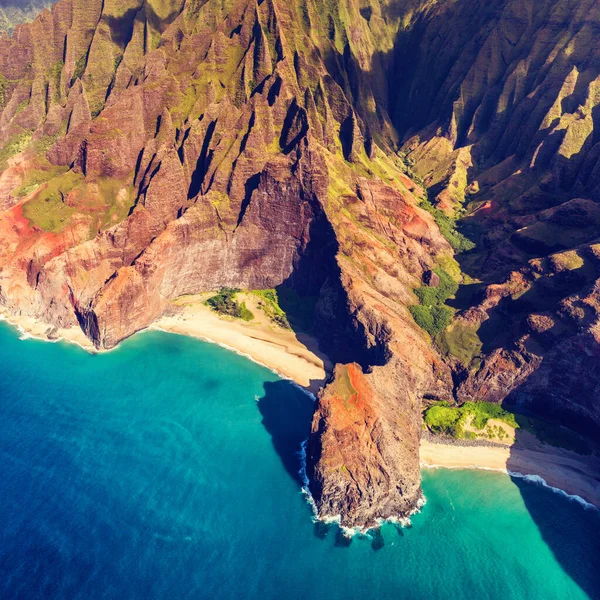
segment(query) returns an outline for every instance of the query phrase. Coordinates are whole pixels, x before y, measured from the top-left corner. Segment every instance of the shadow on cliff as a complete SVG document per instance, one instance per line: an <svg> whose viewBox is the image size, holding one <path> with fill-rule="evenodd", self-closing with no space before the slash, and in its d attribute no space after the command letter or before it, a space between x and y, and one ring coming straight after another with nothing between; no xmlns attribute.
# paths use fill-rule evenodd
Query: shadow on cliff
<svg viewBox="0 0 600 600"><path fill-rule="evenodd" d="M597 127L580 152L568 159L556 154L565 134L539 130L541 119L525 131L523 118L494 122L495 106L488 100L499 95L504 81L492 82L485 95L465 98L457 128L457 147L467 145L472 122L481 138L486 131L489 140L476 148L475 157L481 165L497 164L514 153L525 163L546 135L545 156L537 156L536 163L542 167L538 173L525 170L514 176L506 187L490 185L470 200L483 206L489 200L494 210L457 222L457 230L479 247L456 256L463 272L485 283L462 286L451 306L463 311L484 298L486 284L502 282L511 271L520 269L529 260L572 248L589 241L597 234L598 226L591 227L589 240L579 239L581 226L569 228L563 219L537 217L538 213L552 209L578 196L593 197L591 170L585 170L585 156L598 141ZM390 76L388 109L401 141L430 125L448 122L453 110L451 105L459 93L459 86L477 58L483 38L473 35L473 31L492 31L502 15L504 3L494 1L487 3L449 3L439 11L424 11L412 28L397 44L392 56L381 58L395 70ZM567 575L573 579L590 598L600 598L600 512L583 507L521 478L511 476L541 536ZM546 312L556 308L563 298L592 284L597 275L588 257L580 256L584 265L556 277L543 277L520 298L506 298L495 308L479 331L484 353L503 346L512 349L512 341L525 331L527 315L533 312ZM577 334L577 326L564 328L557 324L549 330L535 332L535 351L545 358L561 336ZM531 382L526 381L509 397L510 408L534 401ZM532 95L518 107L533 113L536 105L547 101L538 90L531 89ZM509 63L531 52L536 36L532 35L517 46ZM554 373L556 389L564 391L578 374ZM527 225L540 221L541 239L518 232L527 218ZM580 89L563 101L563 110L574 110L580 103ZM552 400L548 394L538 394L536 409L546 415ZM579 403L591 407L597 400L597 393L589 388L579 397ZM519 460L514 449L507 463L508 470L519 473ZM539 174L554 171L557 180L545 185ZM543 25L545 11L552 3L540 3L538 22ZM581 382L568 388L572 398L586 383ZM591 380L595 360L588 360L587 369ZM567 397L561 417L569 412ZM439 128L431 127L432 136L439 135ZM598 123L598 108L593 115L594 123ZM472 166L468 173L470 181L474 173ZM517 430L518 439L526 434Z"/></svg>
<svg viewBox="0 0 600 600"><path fill-rule="evenodd" d="M561 494L545 489L539 489L542 485L511 474L511 480L520 492L524 505L537 527L542 538L566 574L592 599L600 599L600 511L594 508L584 507L573 499L567 500ZM513 447L507 463L508 472L518 473L521 469L522 460L517 457L518 451ZM523 444L527 445L527 432L518 429L516 433L517 445L524 439ZM590 461L595 460L589 456Z"/></svg>
<svg viewBox="0 0 600 600"><path fill-rule="evenodd" d="M303 442L307 440L310 433L312 416L315 408L314 401L309 395L293 383L283 380L272 382L264 382L264 394L257 402L258 408L262 416L262 423L272 439L273 446L290 477L301 487L304 483L300 472L303 465L300 453Z"/></svg>
<svg viewBox="0 0 600 600"><path fill-rule="evenodd" d="M578 436L561 426L575 427L588 441L597 437L598 431L589 417L584 417L570 409L567 402L557 402L553 394L577 398L583 407L594 405L596 394L596 372L600 363L598 357L588 356L584 367L576 361L569 363L568 340L579 339L578 345L587 343L576 325L557 318L549 322L551 326L537 328L527 317L532 314L556 314L561 301L572 293L582 293L593 284L597 276L596 267L587 255L581 254L582 266L570 271L542 275L534 281L528 291L517 297L507 296L488 312L489 317L478 330L483 353L488 355L499 348L516 350L514 341L527 334L529 338L524 345L526 350L542 358L539 367L507 396L503 404L510 410L521 412L527 407L548 419L552 415L558 422L545 422L543 431L536 429L543 439L582 451ZM584 508L573 500L567 500L557 493L539 489L539 484L511 475L511 479L520 492L525 507L537 527L542 538L566 574L581 587L590 598L600 598L600 511ZM517 444L512 449L506 466L510 472L519 473L523 468L523 458L516 447L531 445L531 435L524 427L516 432ZM600 472L599 457L582 457L581 471L588 474ZM465 289L464 298L457 294L455 306L472 302ZM474 294L482 294L484 286L469 286ZM557 364L557 354L566 354ZM600 488L600 478L596 476L597 484ZM594 344L596 340L590 339L588 344Z"/></svg>

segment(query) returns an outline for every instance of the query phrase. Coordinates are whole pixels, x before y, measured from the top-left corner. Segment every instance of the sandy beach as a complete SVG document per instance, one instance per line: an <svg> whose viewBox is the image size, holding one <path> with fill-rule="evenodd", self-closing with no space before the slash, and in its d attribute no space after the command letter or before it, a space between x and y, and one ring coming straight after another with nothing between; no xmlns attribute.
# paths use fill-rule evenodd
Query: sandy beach
<svg viewBox="0 0 600 600"><path fill-rule="evenodd" d="M275 325L253 302L252 298L245 298L256 318L249 322L218 315L203 304L206 295L184 297L173 302L166 314L153 324L150 328L207 340L243 354L316 394L325 382L332 368L329 358L319 352L316 340L308 335L298 334ZM581 498L600 508L600 470L597 459L544 444L527 432L520 432L511 446L464 446L445 442L441 439L423 439L420 446L421 466L427 468L484 469L540 476L549 485ZM56 329L26 316L16 317L0 310L0 318L17 328L24 337L33 337L49 341L67 340L91 352L98 352L79 327Z"/></svg>
<svg viewBox="0 0 600 600"><path fill-rule="evenodd" d="M53 342L63 340L77 345L89 352L98 352L90 340L78 326L67 328L56 328L46 323L41 322L31 317L23 315L13 315L0 306L0 321L4 321L18 330L23 338L34 338L46 341Z"/></svg>
<svg viewBox="0 0 600 600"><path fill-rule="evenodd" d="M221 345L244 355L274 371L283 377L292 380L315 395L323 385L332 369L329 359L319 351L317 341L309 335L295 333L277 326L259 309L252 298L246 298L246 302L255 314L255 318L250 322L218 315L204 305L207 293L175 300L163 316L149 328L199 338ZM0 307L0 319L15 327L25 338L30 337L52 342L63 340L77 345L89 352L100 352L79 327L56 328L25 315L13 315Z"/></svg>
<svg viewBox="0 0 600 600"><path fill-rule="evenodd" d="M274 325L270 320L257 306L250 296L243 299L256 317L250 322L218 315L203 304L203 300L207 295L187 296L173 303L172 310L155 322L152 328L179 334L188 335L216 343L248 356L284 377L290 379L313 393L317 393L325 382L332 368L330 361L325 355L319 352L316 340L308 335L296 333Z"/></svg>
<svg viewBox="0 0 600 600"><path fill-rule="evenodd" d="M571 496L578 496L588 503L600 508L600 470L597 457L580 455L576 453L542 443L526 431L518 435L518 440L511 446L463 446L423 439L420 448L421 466L430 468L483 469L537 476L543 478L547 485L562 490Z"/></svg>

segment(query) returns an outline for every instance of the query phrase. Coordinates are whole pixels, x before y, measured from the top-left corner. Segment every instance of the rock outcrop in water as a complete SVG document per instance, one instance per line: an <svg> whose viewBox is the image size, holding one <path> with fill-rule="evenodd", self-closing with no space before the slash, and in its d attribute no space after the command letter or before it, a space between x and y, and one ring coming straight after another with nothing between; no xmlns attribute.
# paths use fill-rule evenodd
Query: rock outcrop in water
<svg viewBox="0 0 600 600"><path fill-rule="evenodd" d="M108 348L152 323L174 297L228 286L255 289L287 286L300 298L316 298L313 325L323 349L338 366L319 399L307 454L311 488L321 515L340 515L344 526L373 525L377 519L410 513L420 498L418 451L422 398L508 400L594 430L600 423L595 395L598 354L595 238L598 234L598 53L593 42L599 19L594 1L545 2L498 0L491 3L342 1L217 0L60 0L54 7L0 42L0 300L5 309L63 327L78 324L99 348ZM452 324L432 340L414 321L409 310L423 281L440 286L440 268L462 282L452 247L423 203L424 188L448 216L469 203L468 234L480 238L477 250L460 256L462 271L483 281L465 300ZM556 381L556 372L566 362L573 376Z"/></svg>

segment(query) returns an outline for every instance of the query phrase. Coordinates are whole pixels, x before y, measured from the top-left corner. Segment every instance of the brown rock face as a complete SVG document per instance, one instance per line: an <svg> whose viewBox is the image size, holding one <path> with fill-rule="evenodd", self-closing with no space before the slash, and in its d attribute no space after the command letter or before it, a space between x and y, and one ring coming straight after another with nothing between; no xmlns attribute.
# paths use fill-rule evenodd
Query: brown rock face
<svg viewBox="0 0 600 600"><path fill-rule="evenodd" d="M420 394L407 386L402 375L402 364L393 370L387 367L374 367L370 374L365 374L359 365L353 363L337 366L333 380L322 393L314 420L308 451L308 472L311 490L322 517L340 517L343 524L350 527L375 527L380 519L385 519L395 515L410 515L421 498L419 466L411 457L418 453L420 436ZM389 389L393 389L400 401L390 402Z"/></svg>
<svg viewBox="0 0 600 600"><path fill-rule="evenodd" d="M458 256L462 271L483 283L462 290L457 324L477 333L483 345L471 364L455 365L455 397L460 400L487 400L501 402L557 420L596 436L600 430L600 406L597 401L596 364L600 351L597 338L599 265L595 245L599 234L600 146L598 111L600 104L600 48L594 40L600 27L600 5L592 0L562 1L526 1L500 0L489 3L463 2L422 3L415 12L410 35L398 39L396 58L412 70L399 76L393 111L395 123L404 139L403 150L416 173L422 177L436 206L450 215L461 215L462 229L477 245L475 249Z"/></svg>

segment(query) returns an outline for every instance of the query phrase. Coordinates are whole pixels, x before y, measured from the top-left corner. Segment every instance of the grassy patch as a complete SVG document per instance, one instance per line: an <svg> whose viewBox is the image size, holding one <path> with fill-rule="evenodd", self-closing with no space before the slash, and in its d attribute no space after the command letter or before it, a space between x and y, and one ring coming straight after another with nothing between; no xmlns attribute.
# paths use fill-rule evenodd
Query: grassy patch
<svg viewBox="0 0 600 600"><path fill-rule="evenodd" d="M29 106L29 99L27 99L23 101L17 106L15 113L15 116L22 112L26 108Z"/></svg>
<svg viewBox="0 0 600 600"><path fill-rule="evenodd" d="M77 59L74 67L74 71L70 83L72 87L76 80L82 77L86 67L87 61L87 52Z"/></svg>
<svg viewBox="0 0 600 600"><path fill-rule="evenodd" d="M9 87L9 82L5 76L0 73L0 108L4 107L6 103Z"/></svg>
<svg viewBox="0 0 600 600"><path fill-rule="evenodd" d="M502 421L515 429L519 427L515 414L502 408L501 404L486 402L467 402L460 408L474 415L472 422L473 426L478 429L484 429L489 419L496 419Z"/></svg>
<svg viewBox="0 0 600 600"><path fill-rule="evenodd" d="M504 409L498 404L486 402L467 402L461 406L452 406L447 402L443 401L435 404L427 409L424 414L424 421L428 428L435 433L445 434L457 438L473 438L474 436L463 430L468 418L472 417L471 424L474 428L480 430L484 437L493 437L497 432L497 426L488 428L488 420L493 419L499 420L516 429L519 425L514 414Z"/></svg>
<svg viewBox="0 0 600 600"><path fill-rule="evenodd" d="M61 132L53 136L44 135L42 138L31 142L31 150L37 154L45 155L56 142L60 136L66 134L66 128L64 125L62 129L61 127ZM49 164L45 156L42 159L48 164Z"/></svg>
<svg viewBox="0 0 600 600"><path fill-rule="evenodd" d="M349 409L352 401L356 400L358 394L352 383L347 365L340 368L338 377L334 381L334 394L343 401L346 408Z"/></svg>
<svg viewBox="0 0 600 600"><path fill-rule="evenodd" d="M279 304L278 292L274 289L269 289L267 290L258 290L251 292L251 293L259 298L259 306L272 321L279 326L286 329L291 329L286 313L282 309Z"/></svg>
<svg viewBox="0 0 600 600"><path fill-rule="evenodd" d="M430 336L434 337L443 331L451 322L453 314L453 310L445 306L428 306L417 305L408 307L415 321L419 326L430 334Z"/></svg>
<svg viewBox="0 0 600 600"><path fill-rule="evenodd" d="M67 167L54 167L49 169L33 169L28 171L20 187L17 188L14 192L17 197L22 198L29 195L37 189L44 183L64 172Z"/></svg>
<svg viewBox="0 0 600 600"><path fill-rule="evenodd" d="M457 230L456 222L453 218L449 216L443 211L433 206L427 198L421 201L420 206L432 215L442 234L448 241L456 253L466 252L475 248L475 243Z"/></svg>
<svg viewBox="0 0 600 600"><path fill-rule="evenodd" d="M582 268L584 265L584 260L575 250L572 250L553 255L549 257L549 261L554 271L559 272L567 270L576 270Z"/></svg>
<svg viewBox="0 0 600 600"><path fill-rule="evenodd" d="M4 170L6 168L8 159L26 149L31 141L32 136L32 132L24 132L24 133L13 136L9 139L0 151L0 170Z"/></svg>
<svg viewBox="0 0 600 600"><path fill-rule="evenodd" d="M135 189L130 185L124 186L122 181L106 177L98 179L98 186L101 197L107 208L101 223L101 229L105 229L109 228L125 219L134 205L136 196Z"/></svg>
<svg viewBox="0 0 600 600"><path fill-rule="evenodd" d="M52 82L54 85L54 96L53 100L59 103L61 94L60 89L60 84L62 71L64 67L64 62L61 60L56 63L52 67L49 72L49 82Z"/></svg>
<svg viewBox="0 0 600 600"><path fill-rule="evenodd" d="M83 175L70 171L50 180L43 189L30 200L23 205L23 214L33 225L46 232L60 233L68 223L72 215L76 212L76 208L69 206L65 201L65 196L83 182Z"/></svg>
<svg viewBox="0 0 600 600"><path fill-rule="evenodd" d="M219 293L206 300L206 305L217 313L243 319L245 321L249 321L253 319L254 315L246 306L244 302L238 302L235 297L240 290L233 288L222 288Z"/></svg>
<svg viewBox="0 0 600 600"><path fill-rule="evenodd" d="M458 289L458 285L446 271L442 268L438 268L433 271L440 277L440 284L436 287L423 286L415 290L415 292L421 304L409 307L409 308L416 323L433 337L441 333L451 323L454 312L451 308L444 305L445 301L456 293Z"/></svg>
<svg viewBox="0 0 600 600"><path fill-rule="evenodd" d="M475 328L464 325L460 323L455 323L439 334L436 339L436 344L443 355L456 357L463 365L468 367L477 356L481 353L482 343Z"/></svg>
<svg viewBox="0 0 600 600"><path fill-rule="evenodd" d="M415 293L419 299L420 303L425 306L433 306L442 304L448 299L454 296L458 290L458 285L447 272L440 268L433 269L440 278L440 282L437 287L423 286L415 290Z"/></svg>

